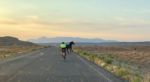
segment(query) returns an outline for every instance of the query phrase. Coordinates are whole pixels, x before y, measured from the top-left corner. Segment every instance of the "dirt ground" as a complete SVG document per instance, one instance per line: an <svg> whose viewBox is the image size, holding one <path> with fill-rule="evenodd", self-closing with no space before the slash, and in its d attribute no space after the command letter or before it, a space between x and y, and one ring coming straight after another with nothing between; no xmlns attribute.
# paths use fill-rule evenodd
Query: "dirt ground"
<svg viewBox="0 0 150 82"><path fill-rule="evenodd" d="M118 46L114 47L115 46L111 47L83 47L77 46L79 47L74 47L74 48L85 51L91 53L95 53L101 55L110 55L116 58L117 60L118 58L119 63L120 63L125 66L127 66L127 65L131 67L137 71L139 71L139 72L144 74L148 72L150 72L150 46L124 46L126 47L120 46L122 47Z"/></svg>

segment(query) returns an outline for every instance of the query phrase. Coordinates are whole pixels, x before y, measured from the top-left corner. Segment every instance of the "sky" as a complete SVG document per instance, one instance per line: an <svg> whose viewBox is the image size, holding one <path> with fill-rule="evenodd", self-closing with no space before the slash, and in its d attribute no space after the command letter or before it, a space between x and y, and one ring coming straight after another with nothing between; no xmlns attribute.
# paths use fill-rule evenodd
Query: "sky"
<svg viewBox="0 0 150 82"><path fill-rule="evenodd" d="M150 0L1 0L0 3L0 36L12 36L17 37L22 40L26 40L34 38L38 38L43 36L50 37L56 37L60 36L65 37L73 37L94 38L100 38L109 40L128 41L150 41Z"/></svg>

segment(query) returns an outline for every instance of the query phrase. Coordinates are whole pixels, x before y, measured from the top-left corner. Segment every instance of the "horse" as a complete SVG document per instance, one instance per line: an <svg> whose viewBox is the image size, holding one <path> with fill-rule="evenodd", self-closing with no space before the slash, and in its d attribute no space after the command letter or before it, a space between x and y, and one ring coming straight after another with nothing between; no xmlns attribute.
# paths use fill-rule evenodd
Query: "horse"
<svg viewBox="0 0 150 82"><path fill-rule="evenodd" d="M72 45L76 44L72 41L68 44L67 43L67 47L66 48L68 53L73 52L72 47Z"/></svg>

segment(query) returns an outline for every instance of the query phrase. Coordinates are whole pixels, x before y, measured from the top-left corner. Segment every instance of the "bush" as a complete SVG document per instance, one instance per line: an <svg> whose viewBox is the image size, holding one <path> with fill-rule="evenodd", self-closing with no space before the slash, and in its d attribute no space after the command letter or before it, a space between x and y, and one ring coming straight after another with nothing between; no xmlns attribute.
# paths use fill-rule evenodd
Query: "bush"
<svg viewBox="0 0 150 82"><path fill-rule="evenodd" d="M134 76L132 80L130 81L133 82L141 82L142 80L140 77Z"/></svg>
<svg viewBox="0 0 150 82"><path fill-rule="evenodd" d="M135 75L137 77L139 77L139 72L136 72Z"/></svg>
<svg viewBox="0 0 150 82"><path fill-rule="evenodd" d="M100 56L98 57L101 61L102 59L105 63L109 64L112 64L113 62L113 58L108 56Z"/></svg>
<svg viewBox="0 0 150 82"><path fill-rule="evenodd" d="M114 71L113 67L110 65L111 66L107 65L106 69L112 72Z"/></svg>
<svg viewBox="0 0 150 82"><path fill-rule="evenodd" d="M129 74L129 71L124 69L120 69L118 72L118 75L121 77L125 76Z"/></svg>
<svg viewBox="0 0 150 82"><path fill-rule="evenodd" d="M89 56L89 60L93 62L94 62L94 57L93 56Z"/></svg>
<svg viewBox="0 0 150 82"><path fill-rule="evenodd" d="M105 57L101 56L97 57L101 60L104 60Z"/></svg>
<svg viewBox="0 0 150 82"><path fill-rule="evenodd" d="M118 64L117 67L119 70L121 68L121 64Z"/></svg>
<svg viewBox="0 0 150 82"><path fill-rule="evenodd" d="M111 57L105 57L104 60L104 62L108 64L112 64L113 60Z"/></svg>

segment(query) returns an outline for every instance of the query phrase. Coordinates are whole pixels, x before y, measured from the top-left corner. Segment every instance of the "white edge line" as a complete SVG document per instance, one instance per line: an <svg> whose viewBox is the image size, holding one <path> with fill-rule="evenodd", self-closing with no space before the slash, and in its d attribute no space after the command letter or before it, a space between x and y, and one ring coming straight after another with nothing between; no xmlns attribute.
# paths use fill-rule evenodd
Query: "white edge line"
<svg viewBox="0 0 150 82"><path fill-rule="evenodd" d="M95 68L93 67L84 60L79 56L77 55L78 58L86 64L91 68L96 71L96 72L102 76L107 80L110 82L114 82L110 80L110 79L105 76Z"/></svg>

